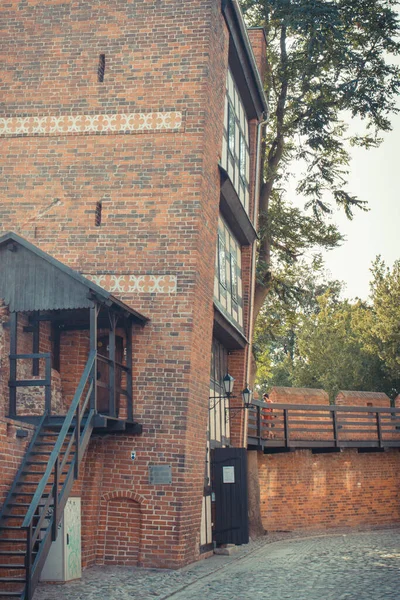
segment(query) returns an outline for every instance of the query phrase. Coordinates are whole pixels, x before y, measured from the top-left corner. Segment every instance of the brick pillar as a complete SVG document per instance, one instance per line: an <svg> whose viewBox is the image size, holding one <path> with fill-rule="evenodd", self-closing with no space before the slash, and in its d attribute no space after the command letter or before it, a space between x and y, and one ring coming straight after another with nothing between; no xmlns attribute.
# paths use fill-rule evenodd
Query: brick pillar
<svg viewBox="0 0 400 600"><path fill-rule="evenodd" d="M248 28L247 31L250 39L251 45L258 69L260 73L261 79L263 83L265 82L266 70L267 66L266 55L266 36L264 28L260 27L256 27L252 28Z"/></svg>

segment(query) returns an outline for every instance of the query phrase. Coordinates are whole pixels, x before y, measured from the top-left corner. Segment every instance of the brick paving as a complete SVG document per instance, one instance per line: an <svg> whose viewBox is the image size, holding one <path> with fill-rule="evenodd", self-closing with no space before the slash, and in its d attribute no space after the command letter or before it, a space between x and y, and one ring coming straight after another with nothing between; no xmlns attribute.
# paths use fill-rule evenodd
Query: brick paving
<svg viewBox="0 0 400 600"><path fill-rule="evenodd" d="M400 563L400 529L354 532L306 537L287 535L269 536L241 548L231 556L214 556L177 571L123 567L95 567L84 571L82 580L64 585L40 584L33 600L94 600L100 597L106 600L205 600L218 600L225 598L232 600L253 600L259 598L278 600L396 600L400 598L399 585Z"/></svg>

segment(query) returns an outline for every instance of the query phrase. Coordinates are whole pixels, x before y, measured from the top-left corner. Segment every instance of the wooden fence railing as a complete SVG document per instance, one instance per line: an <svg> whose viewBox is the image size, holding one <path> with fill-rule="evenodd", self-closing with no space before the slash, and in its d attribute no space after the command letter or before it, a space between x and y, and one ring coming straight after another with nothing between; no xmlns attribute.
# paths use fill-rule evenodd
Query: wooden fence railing
<svg viewBox="0 0 400 600"><path fill-rule="evenodd" d="M327 405L312 405L276 404L254 401L248 412L248 448L343 448L347 447L366 448L381 448L400 447L400 409L375 407L362 407Z"/></svg>

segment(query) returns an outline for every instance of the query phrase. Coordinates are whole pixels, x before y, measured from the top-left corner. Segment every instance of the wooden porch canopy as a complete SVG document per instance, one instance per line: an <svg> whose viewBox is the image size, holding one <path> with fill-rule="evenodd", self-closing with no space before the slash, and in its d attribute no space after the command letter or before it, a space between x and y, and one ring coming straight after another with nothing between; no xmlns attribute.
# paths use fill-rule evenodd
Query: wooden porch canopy
<svg viewBox="0 0 400 600"><path fill-rule="evenodd" d="M97 359L108 365L109 373L109 381L106 386L109 391L109 406L106 414L117 418L116 399L116 368L121 369L127 373L128 418L132 416L132 363L131 333L132 323L145 324L148 319L121 301L110 293L16 234L11 232L0 237L0 296L8 307L10 312L10 416L17 416L16 405L16 387L42 384L46 389L46 410L51 413L51 388L50 384L51 366L59 370L60 335L61 331L85 329L90 330L90 351L96 352L96 359L93 371L93 380L96 381ZM28 313L33 340L32 354L17 355L17 313ZM46 359L46 375L44 381L34 379L18 383L16 363L18 359L32 359L32 375L39 375L39 359ZM39 354L39 328L42 321L52 322L53 356ZM126 337L126 365L116 363L116 326L124 329ZM97 354L97 332L99 328L109 330L108 357ZM92 403L97 411L96 397L98 385L94 385L94 397Z"/></svg>
<svg viewBox="0 0 400 600"><path fill-rule="evenodd" d="M122 302L110 293L16 234L11 232L0 237L0 296L5 302L11 312L22 312L86 308L90 308L94 301L112 307L114 311L123 313L130 316L136 322L145 323L148 319Z"/></svg>

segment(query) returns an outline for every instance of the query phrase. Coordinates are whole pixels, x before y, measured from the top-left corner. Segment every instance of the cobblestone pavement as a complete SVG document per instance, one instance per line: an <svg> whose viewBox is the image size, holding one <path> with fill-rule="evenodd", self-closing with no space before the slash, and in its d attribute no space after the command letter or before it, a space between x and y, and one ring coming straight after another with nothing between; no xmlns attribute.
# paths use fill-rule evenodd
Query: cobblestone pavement
<svg viewBox="0 0 400 600"><path fill-rule="evenodd" d="M100 598L107 600L222 600L255 600L259 598L275 600L400 600L400 529L387 530L303 537L273 541L281 536L269 536L243 547L231 556L216 556L177 571L123 567L96 567L86 570L81 581L62 585L40 585L33 600L92 600Z"/></svg>

